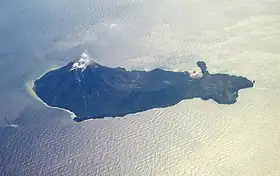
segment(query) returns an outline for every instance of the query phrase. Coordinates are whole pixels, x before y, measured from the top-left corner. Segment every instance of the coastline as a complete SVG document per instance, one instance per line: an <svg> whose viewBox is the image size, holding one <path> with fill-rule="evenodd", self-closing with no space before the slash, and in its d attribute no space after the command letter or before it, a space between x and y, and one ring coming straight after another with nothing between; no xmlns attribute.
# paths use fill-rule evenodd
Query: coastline
<svg viewBox="0 0 280 176"><path fill-rule="evenodd" d="M36 92L33 89L34 85L34 81L36 80L35 78L35 80L30 80L25 83L25 89L26 91L30 96L46 106L46 107L59 110L62 110L70 114L71 119L73 120L78 117L77 116L74 112L73 112L69 110L62 108L51 106L44 102L41 98L37 96ZM39 77L37 79L40 79L44 74L52 70L58 69L56 68L53 69L51 69L46 72Z"/></svg>
<svg viewBox="0 0 280 176"><path fill-rule="evenodd" d="M194 95L201 99L205 101L210 99L214 100L217 104L232 104L236 102L238 97L238 92L242 89L250 88L254 86L255 82L250 80L245 77L225 74L220 73L212 74L208 72L207 66L204 61L198 61L197 64L201 71L201 73L196 72L190 73L187 71L183 72L189 74L188 76L193 79L202 78L199 80L200 84L194 83L198 87L201 83L200 89L204 90L203 94L196 94L195 91L190 91L190 94L194 93ZM67 109L50 105L46 101L46 102L37 95L38 91L38 87L34 89L36 81L41 79L44 75L52 71L57 70L59 71L60 67L53 67L34 80L30 79L25 85L26 91L34 98L35 98L42 103L47 107L61 110L65 111L69 113L72 120L79 122L87 119L91 119L96 116L98 118L99 116L95 114L91 118L79 119L78 115L81 117L81 114L77 114ZM231 83L232 78L237 80L235 88L237 90L235 93L234 88L231 92L230 90L232 86ZM190 99L197 98L188 95L183 99ZM218 90L223 91L222 95L218 94ZM48 91L48 89L43 88L42 91ZM221 85L217 87L219 82ZM81 67L76 69L82 69ZM136 112L142 112L141 110ZM116 69L115 67L111 69ZM222 88L218 87L222 86ZM68 106L63 106L66 107ZM115 115L118 116L120 115ZM116 116L111 116L114 117Z"/></svg>

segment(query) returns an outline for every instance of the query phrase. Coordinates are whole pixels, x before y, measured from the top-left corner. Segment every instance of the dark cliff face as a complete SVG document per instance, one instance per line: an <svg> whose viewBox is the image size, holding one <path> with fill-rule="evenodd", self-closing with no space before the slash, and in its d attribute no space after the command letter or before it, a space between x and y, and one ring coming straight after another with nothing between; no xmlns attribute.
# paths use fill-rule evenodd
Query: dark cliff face
<svg viewBox="0 0 280 176"><path fill-rule="evenodd" d="M33 89L39 98L49 105L62 108L67 109L75 113L79 117L75 120L79 121L91 118L97 118L123 116L129 114L156 108L166 107L174 105L185 99L200 98L204 100L212 99L218 103L223 104L231 104L236 102L238 95L238 90L254 86L252 82L244 77L231 76L226 74L210 74L205 63L200 60L197 64L202 70L203 76L198 78L192 78L188 72L173 72L160 69L155 69L151 71L127 71L123 68L111 68L100 65L96 63L89 63L85 66L86 60L78 64L74 61L56 70L51 71L44 75L39 79L35 81Z"/></svg>

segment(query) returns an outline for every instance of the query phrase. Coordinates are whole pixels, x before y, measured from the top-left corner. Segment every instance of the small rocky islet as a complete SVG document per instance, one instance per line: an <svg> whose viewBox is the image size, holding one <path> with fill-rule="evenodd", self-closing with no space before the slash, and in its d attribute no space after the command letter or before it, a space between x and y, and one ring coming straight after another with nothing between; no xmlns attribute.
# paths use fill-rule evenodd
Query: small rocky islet
<svg viewBox="0 0 280 176"><path fill-rule="evenodd" d="M130 114L144 111L155 108L162 108L174 105L185 99L201 98L203 100L207 100L211 99L220 104L233 104L237 102L238 90L253 87L255 82L244 77L218 73L212 75L208 70L206 63L198 60L197 65L201 70L201 72L178 72L168 71L161 69L156 69L149 71L142 71L136 70L128 71L124 68L119 67L113 68L103 66L91 60L87 57L82 57L78 60L75 60L60 68L50 71L38 79L34 81L33 90L40 99L50 106L62 108L70 111L76 114L75 121L82 121L88 119L111 117L121 117Z"/></svg>

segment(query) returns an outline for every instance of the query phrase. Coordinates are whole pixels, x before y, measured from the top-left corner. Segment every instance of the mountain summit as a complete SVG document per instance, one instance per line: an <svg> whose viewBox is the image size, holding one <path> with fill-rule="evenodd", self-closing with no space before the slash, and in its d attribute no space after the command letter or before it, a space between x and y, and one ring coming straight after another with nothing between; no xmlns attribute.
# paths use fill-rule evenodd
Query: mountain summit
<svg viewBox="0 0 280 176"><path fill-rule="evenodd" d="M92 118L96 118L124 116L128 114L145 111L150 109L168 107L176 104L185 99L200 98L204 100L211 99L220 104L232 104L237 101L238 91L245 88L253 87L254 83L245 77L222 74L210 74L204 61L200 61L196 63L201 70L201 75L195 73L166 71L161 69L156 69L149 71L136 71L138 70L128 71L123 68L112 68L100 65L90 59L85 52L79 60L74 61L62 67L47 73L35 81L33 89L37 96L50 106L63 108L71 111L78 116L73 120L80 121Z"/></svg>
<svg viewBox="0 0 280 176"><path fill-rule="evenodd" d="M100 66L100 65L96 63L96 62L91 59L90 59L89 55L85 52L83 54L82 52L81 58L77 60L72 63L72 67L71 70L74 70L81 69L82 71L86 69L89 65L94 67L96 68Z"/></svg>

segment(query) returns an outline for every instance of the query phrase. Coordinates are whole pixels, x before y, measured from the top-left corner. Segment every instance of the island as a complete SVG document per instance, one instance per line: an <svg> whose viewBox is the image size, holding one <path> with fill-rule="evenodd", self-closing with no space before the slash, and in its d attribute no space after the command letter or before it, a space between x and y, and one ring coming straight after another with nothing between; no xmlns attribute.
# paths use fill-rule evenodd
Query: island
<svg viewBox="0 0 280 176"><path fill-rule="evenodd" d="M156 68L150 71L133 70L129 71L120 67L112 68L98 64L85 56L73 61L62 67L48 72L36 80L34 82L33 90L38 97L49 106L65 109L74 113L77 116L73 119L78 122L88 119L102 118L107 117L122 117L129 114L140 112L156 108L163 108L174 105L186 99L199 98L203 100L207 100L211 99L215 102L221 104L233 104L237 102L238 94L238 90L253 87L255 82L244 77L218 73L212 75L208 70L206 63L202 61L198 61L197 66L201 69L196 72L174 72Z"/></svg>

